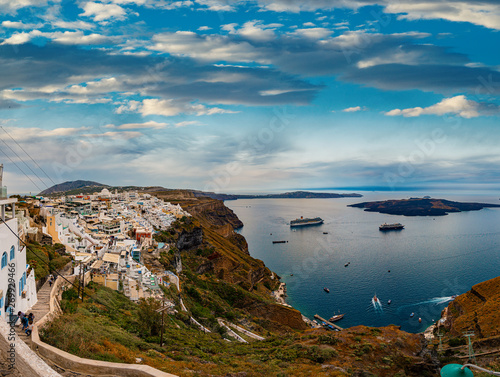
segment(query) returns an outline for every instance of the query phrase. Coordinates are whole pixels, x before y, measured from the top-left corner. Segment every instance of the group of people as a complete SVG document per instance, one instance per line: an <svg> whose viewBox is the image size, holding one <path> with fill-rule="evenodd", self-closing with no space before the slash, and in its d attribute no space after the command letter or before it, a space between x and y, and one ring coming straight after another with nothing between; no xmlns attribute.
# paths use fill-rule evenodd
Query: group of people
<svg viewBox="0 0 500 377"><path fill-rule="evenodd" d="M27 315L19 310L18 315L19 320L20 318L20 323L22 326L22 331L24 331L28 336L31 335L33 327L34 319L34 314L30 313Z"/></svg>

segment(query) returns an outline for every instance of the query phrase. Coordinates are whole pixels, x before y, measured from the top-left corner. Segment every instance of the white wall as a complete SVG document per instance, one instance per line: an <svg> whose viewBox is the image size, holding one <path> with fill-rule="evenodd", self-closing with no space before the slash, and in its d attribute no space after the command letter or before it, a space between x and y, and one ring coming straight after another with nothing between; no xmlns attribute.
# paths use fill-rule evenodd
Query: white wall
<svg viewBox="0 0 500 377"><path fill-rule="evenodd" d="M6 319L5 307L9 285L9 281L15 285L15 301L13 310L16 315L18 311L27 312L37 301L34 279L26 274L26 248L20 247L18 238L16 236L18 233L18 223L17 219L12 219L7 221L7 225L3 223L0 224L0 261L5 252L7 255L7 266L0 269L0 288L3 292L3 296L0 300L1 303L0 312L2 318ZM10 249L14 245L14 257L11 261ZM24 287L22 287L20 281L23 277L23 273L25 277L23 280ZM26 292L25 298L22 297L22 291ZM11 230L15 233L14 235Z"/></svg>

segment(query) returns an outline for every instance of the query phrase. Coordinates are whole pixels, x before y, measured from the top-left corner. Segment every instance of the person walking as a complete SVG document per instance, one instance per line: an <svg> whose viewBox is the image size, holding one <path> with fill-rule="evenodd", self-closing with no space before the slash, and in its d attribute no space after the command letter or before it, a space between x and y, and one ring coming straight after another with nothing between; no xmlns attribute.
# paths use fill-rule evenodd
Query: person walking
<svg viewBox="0 0 500 377"><path fill-rule="evenodd" d="M20 326L22 323L22 318L23 318L25 314L21 311L18 311L18 318L20 322Z"/></svg>
<svg viewBox="0 0 500 377"><path fill-rule="evenodd" d="M30 323L29 323L27 328L26 329L25 334L26 332L26 335L30 336L32 332L33 328L33 322L32 322Z"/></svg>
<svg viewBox="0 0 500 377"><path fill-rule="evenodd" d="M29 321L27 316L25 315L24 314L21 320L22 326L23 324L22 329L23 332L28 326L30 324L28 323Z"/></svg>

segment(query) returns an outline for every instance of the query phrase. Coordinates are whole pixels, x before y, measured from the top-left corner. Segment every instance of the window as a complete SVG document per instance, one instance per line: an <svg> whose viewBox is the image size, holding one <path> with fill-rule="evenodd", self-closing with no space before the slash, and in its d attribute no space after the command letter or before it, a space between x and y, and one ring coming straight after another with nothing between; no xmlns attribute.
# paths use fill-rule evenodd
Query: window
<svg viewBox="0 0 500 377"><path fill-rule="evenodd" d="M13 260L15 256L15 246L12 246L10 250L10 260Z"/></svg>
<svg viewBox="0 0 500 377"><path fill-rule="evenodd" d="M2 269L7 266L7 252L4 252L2 256L1 263L1 267Z"/></svg>

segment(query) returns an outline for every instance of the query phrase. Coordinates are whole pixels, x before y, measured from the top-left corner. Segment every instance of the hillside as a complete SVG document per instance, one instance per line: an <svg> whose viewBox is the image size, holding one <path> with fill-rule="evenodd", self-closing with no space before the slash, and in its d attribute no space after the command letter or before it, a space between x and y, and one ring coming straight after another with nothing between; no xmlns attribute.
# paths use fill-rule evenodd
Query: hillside
<svg viewBox="0 0 500 377"><path fill-rule="evenodd" d="M460 336L465 331L473 331L477 334L477 338L487 338L499 335L500 319L500 275L499 277L474 285L471 290L457 297L453 302L449 304L447 311L446 328L451 336Z"/></svg>
<svg viewBox="0 0 500 377"><path fill-rule="evenodd" d="M77 180L75 181L69 181L59 184L57 184L39 193L39 195L44 196L68 192L69 191L85 188L91 188L95 191L99 191L103 188L108 188L111 186L92 181Z"/></svg>

